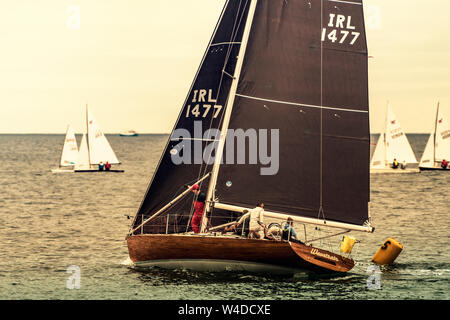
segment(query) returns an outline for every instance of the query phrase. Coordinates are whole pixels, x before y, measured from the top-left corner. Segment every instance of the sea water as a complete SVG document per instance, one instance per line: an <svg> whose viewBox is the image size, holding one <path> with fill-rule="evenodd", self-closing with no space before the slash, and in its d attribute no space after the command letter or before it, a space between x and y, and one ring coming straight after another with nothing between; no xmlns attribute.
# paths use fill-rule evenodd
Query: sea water
<svg viewBox="0 0 450 320"><path fill-rule="evenodd" d="M294 277L282 278L266 275L226 272L221 274L193 272L181 269L172 271L156 269L145 272L137 271L129 267L128 254L125 238L131 221L126 215L134 215L140 204L167 140L168 135L141 135L136 137L107 136L122 164L123 173L97 174L82 173L74 174L53 174L50 169L57 168L64 135L0 135L0 299L148 299L152 300L193 299L291 300L330 299L358 300L363 299L450 299L450 261L449 242L450 172L428 172L412 174L371 175L371 215L376 231L372 234L350 233L362 242L355 246L354 254L357 264L351 272L342 277L326 278ZM404 245L404 249L393 265L377 268L369 260L388 237L393 237ZM408 137L418 160L423 152L428 136L410 134ZM372 150L376 141L375 135L372 140Z"/></svg>

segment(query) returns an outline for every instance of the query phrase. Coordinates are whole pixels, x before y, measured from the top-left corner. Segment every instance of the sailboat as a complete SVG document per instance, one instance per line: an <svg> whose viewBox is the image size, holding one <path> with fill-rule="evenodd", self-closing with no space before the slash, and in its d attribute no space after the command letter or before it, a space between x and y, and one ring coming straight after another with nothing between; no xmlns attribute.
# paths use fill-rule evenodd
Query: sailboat
<svg viewBox="0 0 450 320"><path fill-rule="evenodd" d="M305 233L304 241L250 238L223 230L260 202L264 202L264 219L272 219L280 224L290 218L301 227L333 230L333 237L353 231L373 233L369 212L369 167L370 145L368 101L368 60L362 0L337 1L325 0L294 1L276 0L235 0L226 2L201 63L141 204L132 222L126 238L131 264L137 268L158 267L216 271L229 270L244 270L254 272L289 273L304 272L346 273L356 264L350 254L321 248L319 239ZM206 198L200 233L190 231L194 200L199 199L188 188L196 183L205 192ZM242 145L231 143L243 133ZM255 149L260 161L254 161Z"/></svg>
<svg viewBox="0 0 450 320"><path fill-rule="evenodd" d="M87 105L86 106L86 117L87 133L83 135L77 160L74 168L74 172L124 172L124 170L115 169L105 170L99 170L99 164L109 162L111 165L120 163L106 137L100 129L98 123Z"/></svg>
<svg viewBox="0 0 450 320"><path fill-rule="evenodd" d="M440 109L438 102L436 114L436 118L434 124L434 129L430 136L428 140L423 154L419 164L419 168L421 171L430 170L445 170L441 167L441 163L443 160L450 161L450 127L446 117ZM449 171L450 168L445 169Z"/></svg>
<svg viewBox="0 0 450 320"><path fill-rule="evenodd" d="M63 148L60 157L59 168L50 170L54 173L68 173L72 172L76 161L78 157L78 147L73 128L68 124L66 131Z"/></svg>
<svg viewBox="0 0 450 320"><path fill-rule="evenodd" d="M417 164L417 160L405 134L398 120L388 102L386 109L385 127L385 131L380 134L371 162L370 167L371 173L410 173L419 172L419 168L410 166ZM395 159L398 163L398 168L393 168L392 164Z"/></svg>

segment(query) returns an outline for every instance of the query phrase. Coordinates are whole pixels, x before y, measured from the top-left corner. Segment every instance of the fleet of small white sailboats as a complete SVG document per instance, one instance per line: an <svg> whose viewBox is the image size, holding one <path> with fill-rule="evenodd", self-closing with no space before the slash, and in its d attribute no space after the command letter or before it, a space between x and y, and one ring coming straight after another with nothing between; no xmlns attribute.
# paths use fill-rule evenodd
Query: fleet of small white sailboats
<svg viewBox="0 0 450 320"><path fill-rule="evenodd" d="M371 173L408 173L419 172L416 158L409 142L399 122L388 102L386 110L385 131L380 134L370 165ZM395 161L397 165L393 165Z"/></svg>
<svg viewBox="0 0 450 320"><path fill-rule="evenodd" d="M69 126L62 154L60 167L71 166L66 169L55 169L51 171L55 173L66 172L124 172L124 170L117 169L113 169L109 166L121 164L103 132L101 131L97 121L86 104L86 119L87 133L83 135L81 142L79 152L77 149L75 135L72 129ZM66 149L71 151L65 151Z"/></svg>
<svg viewBox="0 0 450 320"><path fill-rule="evenodd" d="M441 110L438 102L435 121L433 130L430 135L423 154L419 164L420 171L431 170L443 170L450 171L450 168L448 167L444 169L442 164L450 160L450 128L449 123L447 119Z"/></svg>

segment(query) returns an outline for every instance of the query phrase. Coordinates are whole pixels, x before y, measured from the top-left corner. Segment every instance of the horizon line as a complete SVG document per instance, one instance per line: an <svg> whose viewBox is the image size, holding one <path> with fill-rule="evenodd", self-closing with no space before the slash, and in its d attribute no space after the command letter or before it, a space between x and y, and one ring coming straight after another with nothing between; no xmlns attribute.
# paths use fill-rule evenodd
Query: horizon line
<svg viewBox="0 0 450 320"><path fill-rule="evenodd" d="M19 135L24 134L36 135L40 134L49 135L63 135L67 133L65 132L58 133L52 132L54 133L38 132L0 132L0 135L11 135L15 134ZM141 133L137 132L138 135L168 135L172 133L155 133L145 132ZM430 132L403 132L406 134L430 134ZM105 134L112 135L117 134L121 134L121 132L110 132L108 133L103 133ZM381 134L385 132L383 132L370 132L370 134ZM81 135L86 133L74 133L77 135Z"/></svg>

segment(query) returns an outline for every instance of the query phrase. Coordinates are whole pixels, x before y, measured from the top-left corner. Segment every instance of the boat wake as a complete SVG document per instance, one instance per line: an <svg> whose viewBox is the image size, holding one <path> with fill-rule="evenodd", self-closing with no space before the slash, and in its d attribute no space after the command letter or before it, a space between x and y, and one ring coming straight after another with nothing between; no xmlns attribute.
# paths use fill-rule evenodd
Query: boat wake
<svg viewBox="0 0 450 320"><path fill-rule="evenodd" d="M123 260L120 264L125 266L132 267L134 266L134 264L128 255L127 259Z"/></svg>

